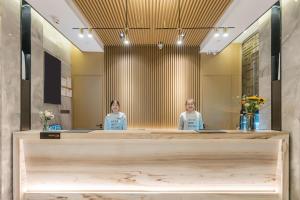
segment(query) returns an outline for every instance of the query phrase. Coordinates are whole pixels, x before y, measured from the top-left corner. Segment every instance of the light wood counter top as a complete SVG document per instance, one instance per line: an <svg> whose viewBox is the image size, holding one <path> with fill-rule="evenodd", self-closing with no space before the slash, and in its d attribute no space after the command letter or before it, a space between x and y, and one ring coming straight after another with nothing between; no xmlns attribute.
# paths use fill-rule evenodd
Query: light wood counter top
<svg viewBox="0 0 300 200"><path fill-rule="evenodd" d="M90 138L99 139L103 138L138 139L151 139L166 138L170 139L175 138L182 139L186 138L203 139L265 139L277 137L288 136L287 132L268 130L249 131L231 130L203 130L198 132L194 131L181 130L173 129L131 129L129 130L82 130L82 133L80 130L70 131L61 131L61 139L69 139L84 138L88 139ZM15 137L19 137L25 139L39 139L41 130L33 130L29 131L25 131L13 133Z"/></svg>
<svg viewBox="0 0 300 200"><path fill-rule="evenodd" d="M61 139L40 139L40 131L27 131L14 133L14 200L128 200L180 200L184 199L197 200L201 199L220 200L288 200L288 158L289 138L287 132L269 131L243 132L237 130L209 131L211 133L198 133L194 131L185 131L166 129L134 129L125 131L103 131L97 130L86 133L78 131L61 133Z"/></svg>

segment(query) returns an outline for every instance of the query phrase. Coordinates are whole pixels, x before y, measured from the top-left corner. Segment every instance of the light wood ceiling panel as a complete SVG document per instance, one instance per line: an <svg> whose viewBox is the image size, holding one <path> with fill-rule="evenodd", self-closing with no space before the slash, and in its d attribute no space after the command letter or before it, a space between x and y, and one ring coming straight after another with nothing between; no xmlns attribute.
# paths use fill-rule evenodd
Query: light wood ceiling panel
<svg viewBox="0 0 300 200"><path fill-rule="evenodd" d="M166 44L175 44L178 32L175 30L156 30L155 28L163 27L165 28L178 27L178 6L179 0L128 0L128 21L129 27L148 27L151 29L143 30L128 30L128 36L132 45L140 45L157 44L160 40ZM73 0L80 10L90 23L92 27L103 27L110 28L125 27L125 0ZM189 28L196 27L212 27L222 15L231 2L233 0L181 0L181 27L185 27ZM103 42L105 46L109 46L122 45L118 34L123 30L119 30L95 30ZM186 34L184 42L186 46L199 46L203 40L209 31L210 30L196 30L183 30Z"/></svg>

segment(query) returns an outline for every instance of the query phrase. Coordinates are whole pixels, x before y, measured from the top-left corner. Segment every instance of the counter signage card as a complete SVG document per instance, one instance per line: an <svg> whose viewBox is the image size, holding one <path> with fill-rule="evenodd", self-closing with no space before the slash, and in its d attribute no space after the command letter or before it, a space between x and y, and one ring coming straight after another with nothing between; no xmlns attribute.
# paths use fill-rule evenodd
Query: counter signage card
<svg viewBox="0 0 300 200"><path fill-rule="evenodd" d="M61 136L60 132L50 131L48 132L40 132L40 139L60 139L61 137Z"/></svg>

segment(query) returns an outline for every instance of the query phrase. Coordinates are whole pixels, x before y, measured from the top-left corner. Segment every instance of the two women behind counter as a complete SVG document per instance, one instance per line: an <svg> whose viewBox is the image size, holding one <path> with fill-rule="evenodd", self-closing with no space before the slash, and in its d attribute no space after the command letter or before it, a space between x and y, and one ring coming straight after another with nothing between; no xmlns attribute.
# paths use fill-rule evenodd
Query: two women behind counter
<svg viewBox="0 0 300 200"><path fill-rule="evenodd" d="M196 111L194 99L187 99L185 103L186 111L181 113L179 118L179 122L178 129L181 130L197 130L204 129L204 125L201 113ZM120 111L120 105L119 101L115 100L111 101L110 106L112 112L108 114L105 118L104 126L104 130L127 130L127 119L125 113L121 112Z"/></svg>

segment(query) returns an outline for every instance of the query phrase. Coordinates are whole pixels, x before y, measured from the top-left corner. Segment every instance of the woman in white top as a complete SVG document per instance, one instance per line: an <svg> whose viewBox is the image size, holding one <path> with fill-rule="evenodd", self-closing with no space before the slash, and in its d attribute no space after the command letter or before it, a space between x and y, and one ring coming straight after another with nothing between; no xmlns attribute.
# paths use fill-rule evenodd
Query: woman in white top
<svg viewBox="0 0 300 200"><path fill-rule="evenodd" d="M104 126L104 130L127 130L127 121L126 116L124 113L120 112L119 113L120 105L119 101L115 100L114 100L112 101L111 101L110 105L112 112L113 113L109 113L105 118Z"/></svg>
<svg viewBox="0 0 300 200"><path fill-rule="evenodd" d="M204 125L201 113L196 111L195 108L195 103L194 99L187 99L185 104L186 110L187 111L183 112L180 114L179 125L178 129L181 130L197 130L204 129Z"/></svg>

